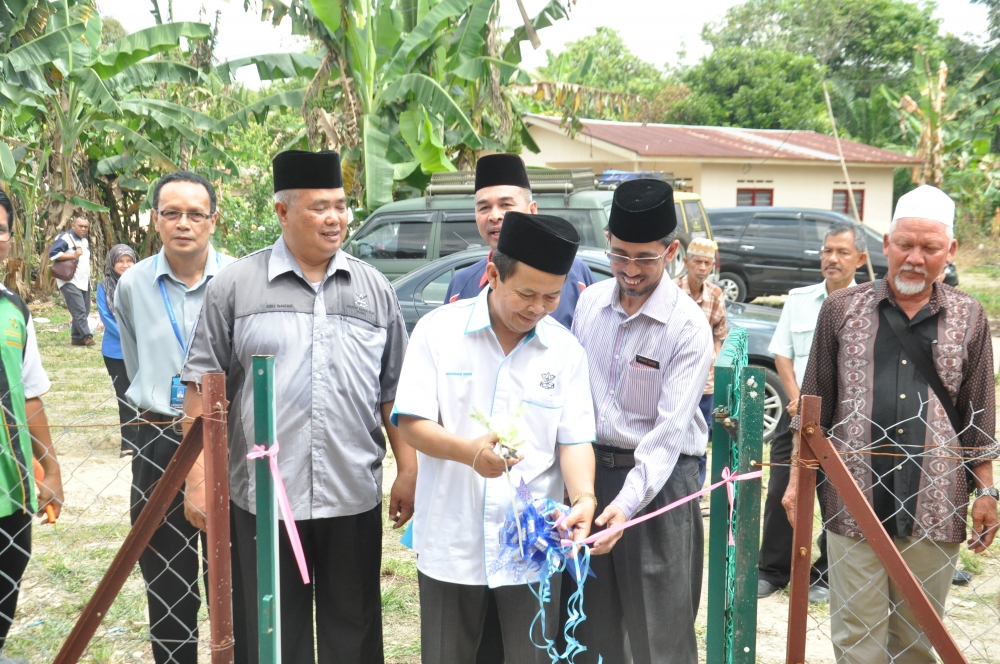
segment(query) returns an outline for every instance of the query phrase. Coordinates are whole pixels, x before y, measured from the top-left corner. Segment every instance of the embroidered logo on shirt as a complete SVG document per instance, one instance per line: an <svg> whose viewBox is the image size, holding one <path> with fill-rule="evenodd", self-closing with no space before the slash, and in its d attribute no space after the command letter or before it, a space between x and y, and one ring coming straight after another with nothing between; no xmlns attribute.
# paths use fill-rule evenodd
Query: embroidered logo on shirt
<svg viewBox="0 0 1000 664"><path fill-rule="evenodd" d="M552 390L555 386L554 382L556 377L554 374L548 373L542 373L541 378L540 387L547 390Z"/></svg>
<svg viewBox="0 0 1000 664"><path fill-rule="evenodd" d="M355 306L361 309L368 309L368 298L367 294L357 294L355 301Z"/></svg>

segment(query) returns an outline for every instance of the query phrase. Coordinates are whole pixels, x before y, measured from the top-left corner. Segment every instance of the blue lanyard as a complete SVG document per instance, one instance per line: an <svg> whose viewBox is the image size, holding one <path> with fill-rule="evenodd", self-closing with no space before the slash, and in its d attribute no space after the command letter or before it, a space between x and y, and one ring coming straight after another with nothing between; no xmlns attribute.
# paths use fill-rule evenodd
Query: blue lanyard
<svg viewBox="0 0 1000 664"><path fill-rule="evenodd" d="M170 298L163 280L162 274L157 280L164 306L174 332L176 338L185 356L186 357L190 342L193 338L195 327L197 323L197 318L192 326L188 344L184 343L181 333L172 305Z"/></svg>
<svg viewBox="0 0 1000 664"><path fill-rule="evenodd" d="M160 275L157 280L164 306L174 332L176 338L185 356L186 357L198 321L196 317L190 332L188 344L185 344L174 312L170 298L165 285L163 275ZM154 271L158 264L158 254L154 260ZM221 262L218 255L216 255L217 267Z"/></svg>

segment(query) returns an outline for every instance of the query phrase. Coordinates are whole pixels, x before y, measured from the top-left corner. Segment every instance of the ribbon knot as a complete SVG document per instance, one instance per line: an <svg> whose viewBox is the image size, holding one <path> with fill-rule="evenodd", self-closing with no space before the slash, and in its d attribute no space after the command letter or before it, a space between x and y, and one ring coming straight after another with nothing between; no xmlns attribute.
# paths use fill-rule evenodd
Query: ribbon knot
<svg viewBox="0 0 1000 664"><path fill-rule="evenodd" d="M277 462L277 455L279 451L279 444L276 440L269 448L264 445L254 445L252 451L248 453L246 458L252 460L268 458L276 496L278 504L298 567L304 584L309 584L309 574L296 523L293 517L285 486L283 482Z"/></svg>

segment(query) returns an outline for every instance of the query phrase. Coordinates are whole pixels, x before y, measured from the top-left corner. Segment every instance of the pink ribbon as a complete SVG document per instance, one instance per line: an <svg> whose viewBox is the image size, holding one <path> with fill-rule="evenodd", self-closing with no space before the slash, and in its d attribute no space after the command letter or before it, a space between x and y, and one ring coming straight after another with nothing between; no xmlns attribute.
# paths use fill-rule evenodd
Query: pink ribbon
<svg viewBox="0 0 1000 664"><path fill-rule="evenodd" d="M268 457L278 504L280 509L294 555L304 584L310 584L309 576L306 562L296 524L293 517L285 486L280 473L276 459L279 449L279 445L276 440L269 449L262 445L254 445L253 450L247 455L247 459L253 460Z"/></svg>
<svg viewBox="0 0 1000 664"><path fill-rule="evenodd" d="M679 506L708 494L716 488L726 485L729 503L729 544L734 545L732 525L734 506L734 482L762 478L762 470L742 474L732 473L729 468L725 467L722 472L722 480L704 489L673 502L653 512L613 526L593 534L578 543L564 539L561 543L565 546L584 544L590 545L604 538L640 523L656 517Z"/></svg>

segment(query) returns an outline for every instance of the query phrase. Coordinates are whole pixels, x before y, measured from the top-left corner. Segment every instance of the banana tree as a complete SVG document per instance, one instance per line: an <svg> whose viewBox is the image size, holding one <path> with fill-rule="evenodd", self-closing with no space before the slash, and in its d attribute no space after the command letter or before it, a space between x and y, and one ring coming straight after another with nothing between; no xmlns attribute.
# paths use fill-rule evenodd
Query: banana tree
<svg viewBox="0 0 1000 664"><path fill-rule="evenodd" d="M527 83L528 77L518 66L519 50L504 59L496 25L498 2L493 0L267 0L262 18L277 23L289 16L294 32L308 35L321 44L325 52L302 106L312 144L339 148L344 156L345 184L363 207L370 211L392 199L394 186L422 189L432 173L472 164L479 149L516 149L519 145L521 124L503 90L511 82ZM313 121L323 131L312 132Z"/></svg>
<svg viewBox="0 0 1000 664"><path fill-rule="evenodd" d="M990 153L993 138L1000 120L1000 80L980 85L985 73L998 65L997 56L991 54L976 66L974 70L954 87L947 86L948 66L943 60L934 74L922 47L917 46L913 65L920 91L916 100L908 94L896 95L883 86L882 93L898 111L901 132L905 139L909 134L916 137L916 153L925 163L914 172L914 181L921 185L927 183L941 188L944 181L946 166L953 165L963 168L975 164Z"/></svg>

